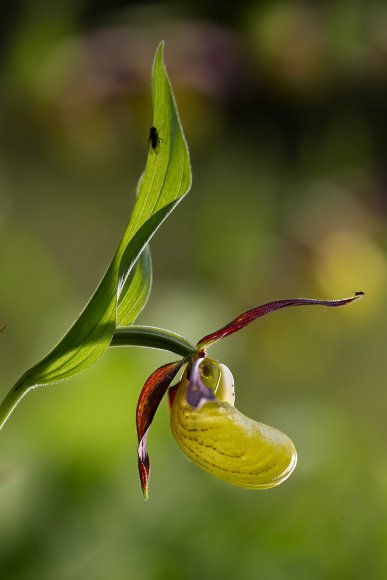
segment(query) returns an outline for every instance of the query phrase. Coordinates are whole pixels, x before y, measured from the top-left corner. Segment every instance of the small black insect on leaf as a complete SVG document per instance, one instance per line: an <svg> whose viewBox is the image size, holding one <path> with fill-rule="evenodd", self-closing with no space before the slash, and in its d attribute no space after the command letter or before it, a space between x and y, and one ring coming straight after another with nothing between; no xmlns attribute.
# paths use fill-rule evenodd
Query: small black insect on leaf
<svg viewBox="0 0 387 580"><path fill-rule="evenodd" d="M162 140L159 136L159 133L157 128L153 126L150 129L149 137L148 139L148 143L151 143L151 146L154 152L157 150Z"/></svg>

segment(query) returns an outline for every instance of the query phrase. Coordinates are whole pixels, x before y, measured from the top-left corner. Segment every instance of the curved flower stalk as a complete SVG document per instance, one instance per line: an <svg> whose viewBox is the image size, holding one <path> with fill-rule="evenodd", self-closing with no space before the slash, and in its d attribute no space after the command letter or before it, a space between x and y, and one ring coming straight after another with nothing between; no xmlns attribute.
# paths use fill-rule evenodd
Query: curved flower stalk
<svg viewBox="0 0 387 580"><path fill-rule="evenodd" d="M297 463L297 451L289 437L277 429L251 419L242 414L234 405L235 397L234 381L231 371L224 365L207 356L207 349L216 342L240 330L258 318L273 311L290 306L319 305L330 307L343 306L360 298L363 293L357 292L353 297L330 301L301 298L275 301L254 308L242 314L223 327L199 340L196 350L181 360L164 365L155 371L146 382L139 397L136 415L138 442L138 462L141 485L145 499L147 499L150 473L150 463L147 447L148 432L157 408L168 389L171 412L170 422L173 435L181 449L191 461L207 472L234 485L250 489L267 489L278 485L289 477ZM181 380L174 386L169 386L184 365L185 369Z"/></svg>

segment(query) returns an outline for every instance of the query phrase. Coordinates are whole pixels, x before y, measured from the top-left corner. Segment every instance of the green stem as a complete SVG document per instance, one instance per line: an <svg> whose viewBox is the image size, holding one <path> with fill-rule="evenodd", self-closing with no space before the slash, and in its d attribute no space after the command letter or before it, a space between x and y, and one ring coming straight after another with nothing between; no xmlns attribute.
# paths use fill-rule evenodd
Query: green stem
<svg viewBox="0 0 387 580"><path fill-rule="evenodd" d="M170 351L181 356L186 357L196 352L196 348L182 337L170 331L154 327L142 326L133 326L127 327L121 327L117 328L113 336L110 346L138 346L165 350ZM30 371L26 371L9 392L0 405L0 430L1 430L9 416L20 401L27 393L30 390L38 385L32 384Z"/></svg>
<svg viewBox="0 0 387 580"><path fill-rule="evenodd" d="M17 382L8 393L5 398L0 405L0 430L2 429L9 416L20 401L27 393L32 387L31 385L26 382L26 378L27 373L25 373Z"/></svg>
<svg viewBox="0 0 387 580"><path fill-rule="evenodd" d="M138 346L166 350L173 352L184 357L194 353L197 349L182 337L170 331L154 327L146 326L139 326L134 325L127 327L121 327L117 328L113 336L110 346Z"/></svg>

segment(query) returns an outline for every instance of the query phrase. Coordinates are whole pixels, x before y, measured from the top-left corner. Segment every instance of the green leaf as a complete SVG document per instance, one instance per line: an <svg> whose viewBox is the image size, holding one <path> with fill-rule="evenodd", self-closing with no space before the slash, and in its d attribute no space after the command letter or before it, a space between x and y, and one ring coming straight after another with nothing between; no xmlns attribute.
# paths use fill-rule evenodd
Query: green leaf
<svg viewBox="0 0 387 580"><path fill-rule="evenodd" d="M146 302L150 291L151 281L151 264L148 243L160 225L189 190L191 183L191 174L188 150L183 133L174 99L163 61L163 42L157 49L153 66L152 94L153 108L153 126L157 128L161 141L155 151L150 144L145 172L140 180L136 203L129 223L110 266L95 293L72 327L52 351L22 376L8 395L8 416L11 411L11 402L17 405L16 393L24 393L34 386L51 384L71 377L93 365L109 347L116 327L133 323ZM0 409L0 424L5 421L4 402Z"/></svg>
<svg viewBox="0 0 387 580"><path fill-rule="evenodd" d="M120 295L118 302L116 322L116 326L129 326L134 322L146 303L150 294L152 282L152 265L150 247L146 246L140 256L134 268L131 272Z"/></svg>

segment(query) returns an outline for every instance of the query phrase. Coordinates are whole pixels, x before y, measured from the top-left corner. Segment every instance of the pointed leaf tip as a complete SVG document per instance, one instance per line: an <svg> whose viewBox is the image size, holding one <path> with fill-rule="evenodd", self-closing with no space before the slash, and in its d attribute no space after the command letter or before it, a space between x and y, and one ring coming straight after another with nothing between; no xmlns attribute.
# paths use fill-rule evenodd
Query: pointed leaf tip
<svg viewBox="0 0 387 580"><path fill-rule="evenodd" d="M68 332L48 354L25 373L0 406L0 430L9 415L30 387L40 385L48 385L70 378L90 367L103 355L110 345L116 328L132 324L147 301L151 284L151 263L147 244L164 221L189 191L191 184L191 172L189 154L172 89L163 61L163 41L156 51L153 67L152 90L153 114L153 126L161 130L162 148L156 156L150 146L144 175L140 180L135 205L128 224L115 255L101 283L86 307Z"/></svg>

